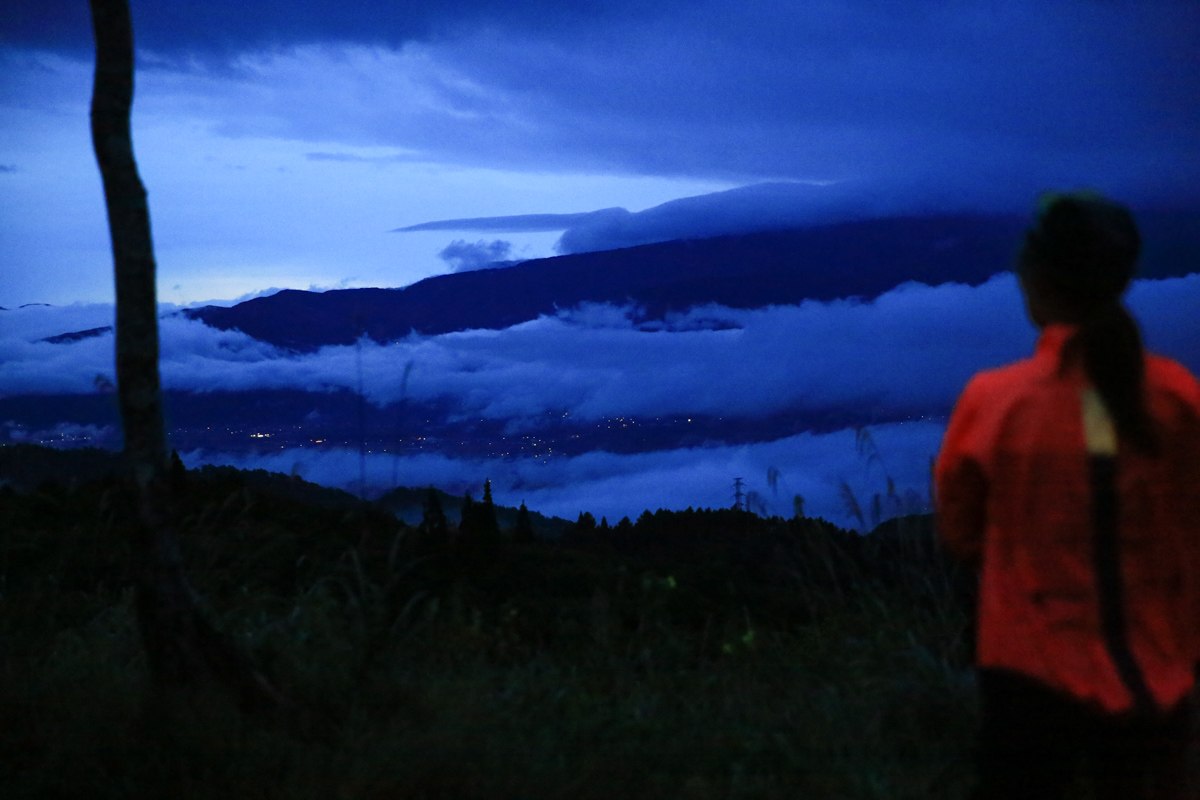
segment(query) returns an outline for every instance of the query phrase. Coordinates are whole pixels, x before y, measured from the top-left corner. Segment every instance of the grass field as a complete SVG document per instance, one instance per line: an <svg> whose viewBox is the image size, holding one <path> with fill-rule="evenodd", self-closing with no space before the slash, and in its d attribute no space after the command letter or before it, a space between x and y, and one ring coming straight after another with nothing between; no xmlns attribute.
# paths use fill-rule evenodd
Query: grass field
<svg viewBox="0 0 1200 800"><path fill-rule="evenodd" d="M4 798L231 797L292 798L959 798L969 793L976 709L968 627L970 580L936 550L929 516L894 519L865 538L817 519L764 519L740 510L660 512L608 531L570 532L559 541L507 542L485 558L451 536L435 541L368 503L304 501L303 491L269 492L227 471L209 480L190 475L176 505L190 576L218 626L237 637L296 707L288 714L266 719L241 715L220 692L164 693L149 689L126 573L125 502L112 483L45 484L29 493L0 488L0 792Z"/></svg>

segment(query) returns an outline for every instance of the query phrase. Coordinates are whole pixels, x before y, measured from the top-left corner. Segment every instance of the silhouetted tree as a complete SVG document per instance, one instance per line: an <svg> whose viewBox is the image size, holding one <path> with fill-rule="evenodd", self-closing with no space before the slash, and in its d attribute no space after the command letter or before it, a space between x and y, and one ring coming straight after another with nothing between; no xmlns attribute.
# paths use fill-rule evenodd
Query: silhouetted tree
<svg viewBox="0 0 1200 800"><path fill-rule="evenodd" d="M434 548L443 546L447 543L449 536L448 523L437 491L431 485L425 500L422 519L418 527L419 537L422 548Z"/></svg>
<svg viewBox="0 0 1200 800"><path fill-rule="evenodd" d="M518 510L515 526L513 530L513 538L515 542L525 543L534 541L535 536L530 517L526 504L522 500L522 503Z"/></svg>
<svg viewBox="0 0 1200 800"><path fill-rule="evenodd" d="M500 531L496 515L490 483L490 479L486 479L484 484L483 499L478 511L480 531L485 541L492 544L498 544L500 540Z"/></svg>
<svg viewBox="0 0 1200 800"><path fill-rule="evenodd" d="M283 701L230 639L219 634L199 610L195 594L185 579L177 537L169 515L171 490L158 365L159 353L154 257L146 195L133 154L130 127L134 69L133 31L127 0L89 0L96 44L96 65L91 112L92 140L103 184L113 251L116 292L116 359L118 396L123 427L126 470L137 498L138 514L132 525L132 566L138 623L151 674L160 685L195 686L202 682L215 682L235 689L244 707L278 707Z"/></svg>
<svg viewBox="0 0 1200 800"><path fill-rule="evenodd" d="M464 493L463 501L461 505L460 518L458 528L458 541L461 546L468 546L474 530L474 501L469 490Z"/></svg>
<svg viewBox="0 0 1200 800"><path fill-rule="evenodd" d="M495 556L501 543L499 526L496 517L489 480L485 482L482 502L477 503L471 500L469 492L465 495L460 526L460 534L463 547L477 560L488 561Z"/></svg>

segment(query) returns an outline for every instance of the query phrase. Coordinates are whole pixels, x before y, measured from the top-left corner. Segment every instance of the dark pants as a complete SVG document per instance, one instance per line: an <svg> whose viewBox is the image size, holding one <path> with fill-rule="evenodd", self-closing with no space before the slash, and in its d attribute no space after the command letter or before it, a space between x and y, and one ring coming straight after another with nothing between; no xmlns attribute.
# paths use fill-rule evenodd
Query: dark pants
<svg viewBox="0 0 1200 800"><path fill-rule="evenodd" d="M982 669L978 672L983 717L978 746L976 800L1032 800L1067 797L1068 788L1075 782L1080 765L1090 773L1097 800L1172 800L1188 798L1188 745L1193 723L1190 697L1171 710L1150 716L1106 714L1021 675L1001 670Z"/></svg>

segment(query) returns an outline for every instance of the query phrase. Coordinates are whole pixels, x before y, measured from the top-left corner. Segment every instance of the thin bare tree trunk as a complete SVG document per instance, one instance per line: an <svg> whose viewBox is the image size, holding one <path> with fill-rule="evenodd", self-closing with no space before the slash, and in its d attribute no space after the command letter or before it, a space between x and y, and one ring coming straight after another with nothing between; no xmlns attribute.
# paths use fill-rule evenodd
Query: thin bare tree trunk
<svg viewBox="0 0 1200 800"><path fill-rule="evenodd" d="M177 534L171 522L166 443L160 386L155 264L146 194L134 160L130 129L134 68L132 26L127 0L90 0L97 53L91 120L93 143L103 182L113 250L116 291L116 364L126 460L137 493L139 513L131 541L138 621L152 676L159 684L185 687L213 681L234 689L244 707L277 707L283 701L237 646L216 631L199 611L197 600L184 575Z"/></svg>

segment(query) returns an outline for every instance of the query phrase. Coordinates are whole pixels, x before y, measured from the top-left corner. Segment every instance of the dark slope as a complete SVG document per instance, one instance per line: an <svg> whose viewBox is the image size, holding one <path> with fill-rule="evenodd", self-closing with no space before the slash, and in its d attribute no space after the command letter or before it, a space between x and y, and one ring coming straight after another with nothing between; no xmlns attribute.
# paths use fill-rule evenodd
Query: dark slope
<svg viewBox="0 0 1200 800"><path fill-rule="evenodd" d="M472 328L503 328L585 302L639 303L651 318L709 303L745 308L856 296L874 297L910 279L934 285L950 281L977 284L1010 267L1025 220L1014 217L898 218L840 224L811 229L669 242L529 261L510 267L432 277L402 289L358 289L317 293L289 290L229 307L205 307L184 312L222 330L236 328L256 338L303 352L326 344L351 344L361 330L377 341L395 340L410 333L435 334Z"/></svg>

